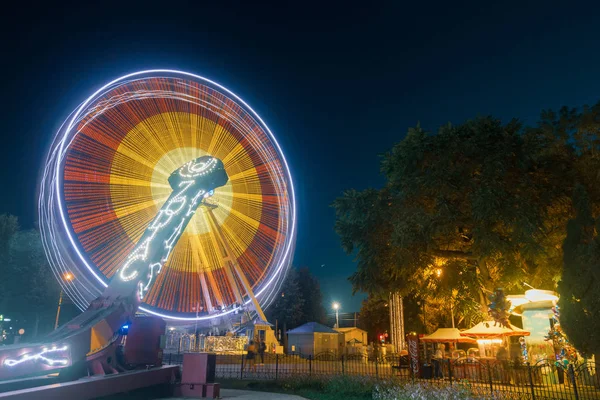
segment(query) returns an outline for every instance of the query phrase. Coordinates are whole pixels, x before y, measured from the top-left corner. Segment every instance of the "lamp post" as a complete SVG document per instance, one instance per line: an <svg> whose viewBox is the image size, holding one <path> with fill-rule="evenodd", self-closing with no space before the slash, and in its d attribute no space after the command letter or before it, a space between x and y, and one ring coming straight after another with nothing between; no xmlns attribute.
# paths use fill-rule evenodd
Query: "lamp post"
<svg viewBox="0 0 600 400"><path fill-rule="evenodd" d="M335 311L336 317L336 321L335 328L339 328L339 311L340 305L338 302L334 302L332 305L332 306Z"/></svg>
<svg viewBox="0 0 600 400"><path fill-rule="evenodd" d="M63 293L62 285L61 287L58 304L56 317L54 331L58 328L60 312L63 298ZM74 279L74 275L70 272L67 272L63 274L63 279L68 282L70 282Z"/></svg>

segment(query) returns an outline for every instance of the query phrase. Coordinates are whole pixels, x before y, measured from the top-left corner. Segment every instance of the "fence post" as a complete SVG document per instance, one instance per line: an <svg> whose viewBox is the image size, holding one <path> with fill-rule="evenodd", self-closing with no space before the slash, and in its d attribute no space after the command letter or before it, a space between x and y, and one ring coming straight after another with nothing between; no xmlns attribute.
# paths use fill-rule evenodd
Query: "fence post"
<svg viewBox="0 0 600 400"><path fill-rule="evenodd" d="M376 375L377 379L379 375L378 372L378 360L376 356L375 358L375 365Z"/></svg>
<svg viewBox="0 0 600 400"><path fill-rule="evenodd" d="M342 375L346 374L345 373L345 367L344 363L345 355L342 355L341 359Z"/></svg>
<svg viewBox="0 0 600 400"><path fill-rule="evenodd" d="M572 385L573 385L574 395L576 400L579 400L578 390L576 380L573 364L569 364L568 367L568 374L571 379Z"/></svg>
<svg viewBox="0 0 600 400"><path fill-rule="evenodd" d="M169 353L169 355L168 364L170 365L172 364L171 360L172 356L172 353Z"/></svg>
<svg viewBox="0 0 600 400"><path fill-rule="evenodd" d="M488 375L490 390L490 394L493 395L493 391L492 374L490 364L489 360L488 359L487 364Z"/></svg>
<svg viewBox="0 0 600 400"><path fill-rule="evenodd" d="M278 354L276 354L276 358L275 371L275 380L278 380Z"/></svg>
<svg viewBox="0 0 600 400"><path fill-rule="evenodd" d="M452 386L453 382L452 372L451 359L448 359L448 372L449 376L450 386Z"/></svg>
<svg viewBox="0 0 600 400"><path fill-rule="evenodd" d="M528 361L526 364L526 366L528 370L530 384L532 400L536 400L535 393L533 378L532 367Z"/></svg>
<svg viewBox="0 0 600 400"><path fill-rule="evenodd" d="M244 363L244 352L242 352L241 357L241 364L240 375L240 379L243 379Z"/></svg>
<svg viewBox="0 0 600 400"><path fill-rule="evenodd" d="M309 376L312 375L312 355L311 353L308 357L309 363Z"/></svg>

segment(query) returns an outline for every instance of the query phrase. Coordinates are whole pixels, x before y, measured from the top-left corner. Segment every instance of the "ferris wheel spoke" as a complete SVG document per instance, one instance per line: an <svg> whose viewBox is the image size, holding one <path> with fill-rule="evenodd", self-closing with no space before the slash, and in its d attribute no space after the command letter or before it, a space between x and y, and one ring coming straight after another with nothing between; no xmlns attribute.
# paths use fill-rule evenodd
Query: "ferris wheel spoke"
<svg viewBox="0 0 600 400"><path fill-rule="evenodd" d="M234 256L230 246L223 233L212 211L212 208L208 208L207 213L212 223L212 227L222 243L226 253L226 263L230 263L241 282L247 294L253 303L256 311L262 320L267 320L255 296L246 276L241 269ZM239 289L234 277L230 269L228 269L228 277L232 285L239 294ZM240 295L239 304L243 306L244 302Z"/></svg>
<svg viewBox="0 0 600 400"><path fill-rule="evenodd" d="M42 228L47 241L60 240L61 246L47 246L55 272L75 268L85 279L87 301L91 301L118 272L159 211L168 201L173 189L167 180L172 171L192 159L208 156L222 160L230 180L209 197L218 207L214 211L197 213L188 222L176 236L168 235L170 246L167 258L159 268L155 262L148 272L153 277L142 286L145 297L144 311L171 318L225 321L229 313L250 301L259 314L262 303L269 304L280 281L277 277L289 266L295 238L295 206L291 176L286 161L276 140L262 119L241 99L220 85L195 75L174 71L148 71L119 79L101 89L83 103L60 129L52 148L42 186L40 204L49 205L43 212L49 222ZM193 312L193 305L202 306L203 317ZM56 254L58 248L72 248L68 254Z"/></svg>

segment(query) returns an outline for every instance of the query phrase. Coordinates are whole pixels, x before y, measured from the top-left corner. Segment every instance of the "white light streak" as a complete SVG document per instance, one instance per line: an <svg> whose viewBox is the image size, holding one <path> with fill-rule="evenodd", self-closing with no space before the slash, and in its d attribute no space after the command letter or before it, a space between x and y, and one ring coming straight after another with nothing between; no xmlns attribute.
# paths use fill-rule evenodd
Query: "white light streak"
<svg viewBox="0 0 600 400"><path fill-rule="evenodd" d="M295 193L288 163L276 139L270 129L255 111L237 95L212 80L193 74L175 70L155 69L132 73L114 80L100 88L82 103L65 121L57 133L48 156L40 190L39 211L43 244L54 272L66 292L81 309L85 309L91 300L98 296L102 287L107 287L107 278L103 276L95 265L91 264L81 247L70 224L62 194L63 165L70 144L79 133L79 126L83 121L87 123L120 103L142 99L157 98L173 99L191 103L210 110L243 132L252 132L249 120L253 118L269 139L265 142L258 140L249 133L247 139L258 153L271 154L282 161L282 170L268 171L279 193L287 193L286 199L279 204L279 210L282 217L282 229L285 233L286 242L277 248L265 280L259 284L256 296L264 307L272 301L293 257L297 223ZM151 90L128 91L112 98L103 97L108 93L121 86L148 78L164 78L171 79L184 90ZM233 109L220 97L210 95L200 98L189 95L188 81L196 81L235 101L252 117L248 120L241 118L237 109ZM88 279L76 279L72 284L66 284L59 278L74 265L82 265L86 268L75 274L87 272L101 285L93 287L87 284ZM180 317L140 307L142 311L165 318L190 321L211 319L215 316ZM183 174L202 173L210 169L211 165L190 165L189 171ZM135 279L137 271L123 273L126 278ZM153 275L161 269L154 266L147 275ZM235 307L222 314L226 314L239 310ZM143 251L136 256L145 256ZM187 212L194 207L190 204ZM267 164L271 159L264 159Z"/></svg>
<svg viewBox="0 0 600 400"><path fill-rule="evenodd" d="M68 357L52 358L48 356L54 353L67 351L68 347L66 345L62 347L53 346L53 347L49 349L44 347L41 352L34 354L25 354L17 359L5 359L3 363L5 366L12 367L28 361L39 361L45 364L52 366L58 365L63 366L68 365L69 361Z"/></svg>

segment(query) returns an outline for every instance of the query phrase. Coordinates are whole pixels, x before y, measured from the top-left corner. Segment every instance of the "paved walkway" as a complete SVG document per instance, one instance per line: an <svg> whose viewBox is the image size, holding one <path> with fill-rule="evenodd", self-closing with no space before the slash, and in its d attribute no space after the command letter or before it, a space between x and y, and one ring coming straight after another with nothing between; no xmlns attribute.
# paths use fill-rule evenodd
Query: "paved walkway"
<svg viewBox="0 0 600 400"><path fill-rule="evenodd" d="M286 394L265 392L255 391L241 390L227 389L221 389L220 394L222 399L250 400L305 400L305 398L299 396ZM191 398L169 398L163 400L178 400L189 399Z"/></svg>

